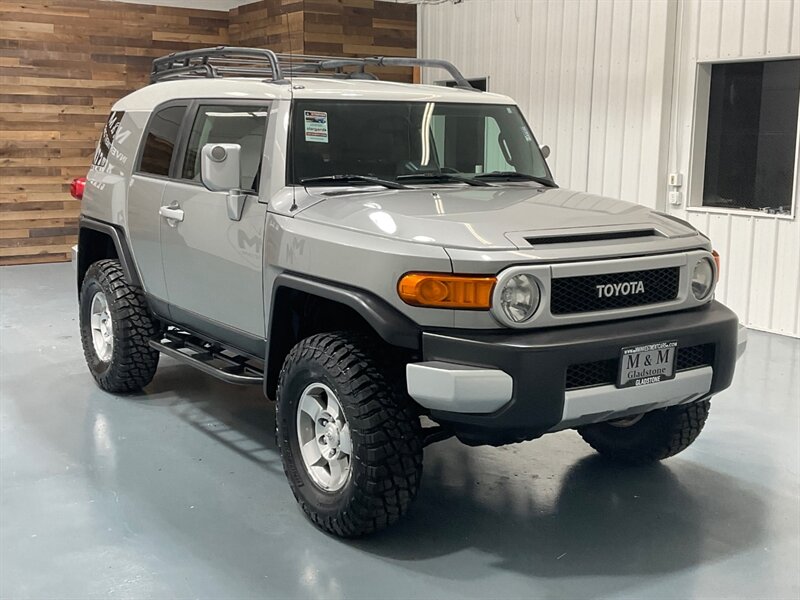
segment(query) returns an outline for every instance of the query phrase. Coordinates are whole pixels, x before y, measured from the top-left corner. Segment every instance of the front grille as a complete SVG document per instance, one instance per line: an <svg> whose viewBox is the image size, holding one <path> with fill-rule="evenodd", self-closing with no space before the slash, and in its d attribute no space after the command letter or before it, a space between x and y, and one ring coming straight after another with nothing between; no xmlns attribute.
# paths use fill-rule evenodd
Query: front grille
<svg viewBox="0 0 800 600"><path fill-rule="evenodd" d="M552 280L550 313L557 315L612 310L665 302L677 299L679 283L679 267L663 268L629 272L558 278ZM597 286L610 286L601 290Z"/></svg>
<svg viewBox="0 0 800 600"><path fill-rule="evenodd" d="M704 344L683 348L679 348L676 357L676 370L681 371L711 365L714 359L714 344Z"/></svg>
<svg viewBox="0 0 800 600"><path fill-rule="evenodd" d="M568 390L615 383L619 363L619 359L609 359L568 366L566 377L566 389Z"/></svg>
<svg viewBox="0 0 800 600"><path fill-rule="evenodd" d="M614 384L617 378L619 366L619 358L613 358L586 363L571 365L566 370L566 389L570 390L589 387ZM676 368L678 372L713 364L714 352L714 344L703 344L694 346L678 348L676 359Z"/></svg>

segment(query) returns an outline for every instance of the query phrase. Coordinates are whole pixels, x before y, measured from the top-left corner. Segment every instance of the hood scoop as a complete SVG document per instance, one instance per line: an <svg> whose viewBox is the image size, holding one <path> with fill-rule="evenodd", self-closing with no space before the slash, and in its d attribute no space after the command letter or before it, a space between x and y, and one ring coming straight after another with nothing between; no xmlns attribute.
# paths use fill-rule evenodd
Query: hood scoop
<svg viewBox="0 0 800 600"><path fill-rule="evenodd" d="M599 231L575 233L555 233L525 237L524 240L530 245L534 247L540 247L548 245L561 244L575 244L591 242L599 242L611 240L636 239L659 236L662 236L655 228L642 228L641 229L614 231Z"/></svg>

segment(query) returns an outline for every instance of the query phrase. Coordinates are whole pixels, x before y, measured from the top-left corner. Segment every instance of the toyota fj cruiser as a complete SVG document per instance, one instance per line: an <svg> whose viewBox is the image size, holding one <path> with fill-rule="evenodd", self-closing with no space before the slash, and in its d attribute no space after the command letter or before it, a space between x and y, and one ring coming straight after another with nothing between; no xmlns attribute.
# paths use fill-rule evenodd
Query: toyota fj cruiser
<svg viewBox="0 0 800 600"><path fill-rule="evenodd" d="M345 537L366 534L392 523L406 512L419 487L424 446L453 435L468 445L506 445L574 427L597 452L626 463L644 463L672 456L692 443L706 422L711 396L728 387L744 343L735 314L713 299L720 261L708 238L683 221L636 204L558 188L523 113L509 97L475 91L451 63L419 59L282 56L269 50L222 47L169 55L153 62L152 83L115 103L87 176L73 182L73 195L82 198L77 264L82 342L89 369L102 389L116 393L138 391L152 380L162 353L231 383L260 385L277 406L277 439L286 475L302 510L322 529ZM373 73L383 66L443 67L454 80L454 88L378 81Z"/></svg>

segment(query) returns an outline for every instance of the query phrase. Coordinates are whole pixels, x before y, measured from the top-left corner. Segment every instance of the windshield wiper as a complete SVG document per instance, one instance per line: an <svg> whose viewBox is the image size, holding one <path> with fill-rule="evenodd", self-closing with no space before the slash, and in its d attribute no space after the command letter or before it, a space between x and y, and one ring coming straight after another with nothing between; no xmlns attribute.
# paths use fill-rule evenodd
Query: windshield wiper
<svg viewBox="0 0 800 600"><path fill-rule="evenodd" d="M321 176L302 179L300 183L304 185L318 183L322 184L329 183L346 183L365 182L376 185L380 185L390 189L408 189L408 186L393 181L365 175L351 174L337 174L335 175Z"/></svg>
<svg viewBox="0 0 800 600"><path fill-rule="evenodd" d="M444 182L449 181L461 182L473 186L491 186L487 183L482 181L477 181L471 178L449 173L427 172L428 173L406 174L397 176L397 180L405 180L420 179L430 181L440 181Z"/></svg>
<svg viewBox="0 0 800 600"><path fill-rule="evenodd" d="M535 176L523 173L512 171L493 171L476 175L474 179L516 179L536 182L548 187L558 187L553 181L547 178Z"/></svg>

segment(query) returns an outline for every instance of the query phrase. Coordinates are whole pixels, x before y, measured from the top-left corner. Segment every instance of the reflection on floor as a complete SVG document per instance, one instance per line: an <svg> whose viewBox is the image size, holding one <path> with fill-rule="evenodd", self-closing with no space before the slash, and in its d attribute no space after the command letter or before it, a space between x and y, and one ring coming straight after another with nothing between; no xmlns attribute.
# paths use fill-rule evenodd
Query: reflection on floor
<svg viewBox="0 0 800 600"><path fill-rule="evenodd" d="M709 424L697 442L680 456L654 467L622 469L599 459L572 431L501 449L464 447L451 440L426 449L423 489L408 518L398 526L369 539L346 543L318 532L301 515L284 480L273 438L273 407L258 390L228 386L166 358L145 394L119 398L99 391L84 367L77 330L75 293L71 265L48 265L0 269L0 399L0 597L150 598L400 598L769 597L800 597L800 516L799 463L800 340L753 332L733 387L714 400Z"/></svg>

